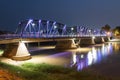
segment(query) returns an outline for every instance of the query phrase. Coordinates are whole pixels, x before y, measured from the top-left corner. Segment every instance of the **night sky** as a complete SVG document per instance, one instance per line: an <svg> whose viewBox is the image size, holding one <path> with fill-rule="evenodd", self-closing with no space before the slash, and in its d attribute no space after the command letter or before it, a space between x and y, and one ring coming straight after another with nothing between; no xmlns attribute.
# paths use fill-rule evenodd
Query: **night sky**
<svg viewBox="0 0 120 80"><path fill-rule="evenodd" d="M113 28L119 25L120 25L120 0L0 0L0 30L15 31L18 25L19 21L27 19L40 19L56 21L62 23L66 24L68 26L75 26L77 25L90 27L97 28L97 27L100 28L106 24L108 24Z"/></svg>

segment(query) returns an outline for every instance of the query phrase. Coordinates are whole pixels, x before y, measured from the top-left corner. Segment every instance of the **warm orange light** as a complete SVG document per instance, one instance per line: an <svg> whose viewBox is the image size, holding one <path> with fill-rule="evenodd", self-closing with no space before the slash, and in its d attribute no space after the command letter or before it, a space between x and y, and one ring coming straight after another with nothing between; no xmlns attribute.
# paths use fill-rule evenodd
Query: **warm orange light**
<svg viewBox="0 0 120 80"><path fill-rule="evenodd" d="M110 32L106 32L107 36L110 36L111 33Z"/></svg>

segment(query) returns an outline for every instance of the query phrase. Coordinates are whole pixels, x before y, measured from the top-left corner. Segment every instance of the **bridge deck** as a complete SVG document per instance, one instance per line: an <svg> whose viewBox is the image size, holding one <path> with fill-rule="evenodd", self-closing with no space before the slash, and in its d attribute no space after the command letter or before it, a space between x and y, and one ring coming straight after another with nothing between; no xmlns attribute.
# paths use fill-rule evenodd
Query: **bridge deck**
<svg viewBox="0 0 120 80"><path fill-rule="evenodd" d="M10 38L4 39L0 39L0 44L4 44L15 43L22 41L26 43L35 42L40 42L53 41L60 41L65 40L78 39L87 38L91 38L91 36L86 36L88 37L84 36L86 37L59 37L51 38L53 37L49 38ZM97 37L101 37L103 36L99 36ZM105 37L105 36L104 35L104 37Z"/></svg>

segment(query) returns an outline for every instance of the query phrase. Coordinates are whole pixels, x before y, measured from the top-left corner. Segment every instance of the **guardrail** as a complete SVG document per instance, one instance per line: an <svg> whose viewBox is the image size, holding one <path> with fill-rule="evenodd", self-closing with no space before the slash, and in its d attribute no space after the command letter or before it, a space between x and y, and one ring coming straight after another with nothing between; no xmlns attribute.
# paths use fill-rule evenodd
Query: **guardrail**
<svg viewBox="0 0 120 80"><path fill-rule="evenodd" d="M61 37L62 38L67 37L71 38L78 37L93 37L94 36L95 37L106 36L108 36L104 34L100 35L102 34L90 35L85 34L87 35L34 35L36 34L32 35L34 34L30 35L22 35L22 36L18 34L3 34L5 35L0 35L0 39L6 39L19 38L60 38Z"/></svg>

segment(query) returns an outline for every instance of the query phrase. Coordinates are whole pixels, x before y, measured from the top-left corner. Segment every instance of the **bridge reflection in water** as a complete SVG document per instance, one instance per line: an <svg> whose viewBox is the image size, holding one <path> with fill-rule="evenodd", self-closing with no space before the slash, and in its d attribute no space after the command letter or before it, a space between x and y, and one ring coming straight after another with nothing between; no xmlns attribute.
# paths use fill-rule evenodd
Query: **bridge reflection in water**
<svg viewBox="0 0 120 80"><path fill-rule="evenodd" d="M79 71L86 68L91 65L98 63L99 63L107 57L107 56L112 54L113 53L115 52L113 51L118 51L118 47L116 46L120 46L118 44L108 43L104 43L106 44L101 44L93 46L94 47L86 48L81 48L63 51L59 51L55 52L57 51L53 48L55 47L50 47L44 48L46 47L41 48L37 47L39 48L34 48L30 50L29 48L29 50L32 56L32 59L25 61L15 61L10 59L4 58L5 59L1 58L1 62L5 62L10 64L19 65L20 65L27 62L28 64L28 62L37 63L45 63L55 65L60 65L62 66L75 68ZM37 50L39 51L36 51Z"/></svg>
<svg viewBox="0 0 120 80"><path fill-rule="evenodd" d="M82 69L86 68L91 65L96 63L100 63L102 59L103 59L109 55L112 54L113 47L111 43L106 44L108 45L104 44L101 45L103 46L98 46L92 47L92 48L88 53L84 53L84 54L80 52L73 53L72 61L71 64L72 62L71 67L76 67L78 71L82 70Z"/></svg>

